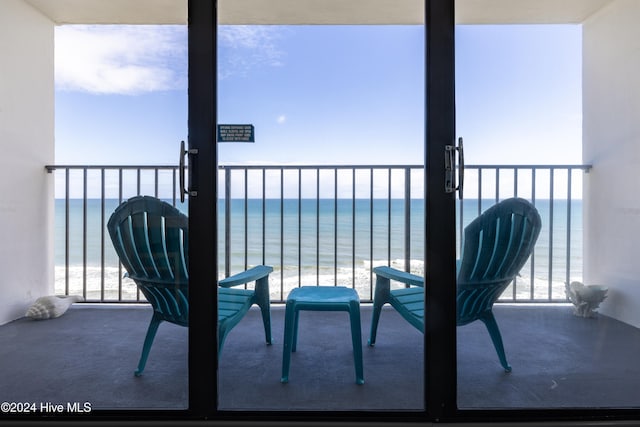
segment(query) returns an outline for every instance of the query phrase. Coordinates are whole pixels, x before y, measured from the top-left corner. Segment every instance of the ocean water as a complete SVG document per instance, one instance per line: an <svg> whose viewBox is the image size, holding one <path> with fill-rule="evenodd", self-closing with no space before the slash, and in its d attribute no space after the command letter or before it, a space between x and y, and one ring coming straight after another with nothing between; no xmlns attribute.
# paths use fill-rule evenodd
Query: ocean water
<svg viewBox="0 0 640 427"><path fill-rule="evenodd" d="M390 264L404 269L405 246L405 205L402 199L367 199L284 199L250 200L235 199L230 202L230 227L228 238L225 232L225 201L219 201L219 219L218 266L220 277L224 277L225 263L228 257L230 274L241 271L247 266L266 264L274 266L270 287L274 299L285 299L289 291L299 285L338 285L355 286L363 299L371 299L371 266ZM105 227L109 217L118 204L117 199L106 199L103 205L100 199L69 199L68 229L65 200L57 199L55 206L55 276L57 293L84 294L88 299L131 300L140 297L132 281L120 278L123 273ZM572 201L570 208L565 200L537 200L536 205L542 218L543 226L532 260L525 265L515 286L505 291L504 298L548 300L564 299L564 280L582 280L582 205L580 200ZM411 271L421 275L424 270L424 205L422 200L411 200L409 232ZM458 221L463 227L475 218L479 212L494 204L494 200L465 200L462 206L458 205ZM187 214L187 204L178 204L178 208ZM567 253L568 229L570 238L569 253Z"/></svg>

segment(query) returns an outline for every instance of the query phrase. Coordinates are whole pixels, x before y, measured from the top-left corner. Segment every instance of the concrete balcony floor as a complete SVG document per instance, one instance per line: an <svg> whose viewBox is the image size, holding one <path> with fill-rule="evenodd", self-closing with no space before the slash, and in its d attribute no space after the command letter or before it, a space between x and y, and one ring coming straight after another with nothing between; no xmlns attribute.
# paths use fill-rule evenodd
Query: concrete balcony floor
<svg viewBox="0 0 640 427"><path fill-rule="evenodd" d="M422 335L387 307L382 313L376 347L366 347L372 307L362 305L362 323L365 385L356 385L347 312L301 312L298 350L292 357L289 384L280 384L284 307L274 306L272 312L274 346L265 345L259 312L253 309L230 334L219 362L219 409L233 411L305 411L309 410L356 411L409 411L422 410L424 377ZM151 311L149 306L76 305L61 318L43 321L22 319L0 326L0 401L65 403L70 402L90 402L93 409L185 409L188 403L187 329L164 323L160 327L143 376L137 378L132 375L137 364ZM502 370L484 325L479 322L458 328L458 403L461 408L558 408L627 407L640 406L637 388L640 372L636 357L640 352L640 330L603 316L588 320L573 316L569 306L520 306L496 305L494 311L503 334L506 351L514 372L507 374Z"/></svg>

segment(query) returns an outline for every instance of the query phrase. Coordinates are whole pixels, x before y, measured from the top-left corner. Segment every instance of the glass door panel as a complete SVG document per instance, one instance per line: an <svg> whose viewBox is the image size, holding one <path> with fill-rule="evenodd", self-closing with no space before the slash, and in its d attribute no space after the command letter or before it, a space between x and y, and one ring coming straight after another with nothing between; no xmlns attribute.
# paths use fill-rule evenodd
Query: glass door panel
<svg viewBox="0 0 640 427"><path fill-rule="evenodd" d="M186 206L177 204L175 164L180 140L187 137L187 29L182 15L174 17L176 25L55 25L47 16L48 11L9 9L9 13L16 13L15 22L24 22L30 35L13 37L40 41L36 50L25 44L22 60L44 62L40 67L25 66L10 85L21 89L29 118L22 131L37 127L43 134L37 143L52 144L33 154L18 156L28 163L41 156L47 160L32 170L47 170L50 174L35 174L33 182L39 182L38 192L28 197L43 200L42 233L36 233L35 222L22 228L23 242L34 241L48 252L44 268L34 251L32 270L44 270L38 291L25 291L19 305L21 318L0 327L3 351L1 401L22 403L4 414L33 416L84 413L107 410L160 409L182 410L188 408L188 329L166 322L160 325L142 376L135 377L153 310L121 264L108 234L107 221L121 202L140 194L160 199L186 213ZM93 15L93 10L78 11L78 15L62 7L58 10L61 21L83 23L76 16L87 16L87 22L110 22L110 17ZM140 22L139 12L116 6L105 12L120 16L119 22ZM33 75L23 72L30 68L39 70Z"/></svg>
<svg viewBox="0 0 640 427"><path fill-rule="evenodd" d="M176 170L175 166L180 141L187 138L187 25L113 25L91 26L70 25L56 27L56 163L90 165L85 168L56 169L55 235L56 295L82 295L86 301L102 304L77 311L88 338L66 350L83 358L96 358L91 364L77 364L79 373L92 381L72 381L93 409L188 409L188 329L169 322L160 323L143 371L135 376L154 309L136 283L124 274L133 274L118 257L105 225L121 203L139 195L154 197L186 214L188 205L179 203ZM165 255L153 249L152 256L157 264Z"/></svg>
<svg viewBox="0 0 640 427"><path fill-rule="evenodd" d="M303 20L289 10L279 12L276 3L259 18L259 9L242 25L221 18L217 29L218 51L218 125L253 126L253 142L218 141L218 270L220 279L263 263L274 268L269 278L273 345L266 345L260 312L252 309L229 334L219 357L218 406L219 410L298 411L419 411L424 409L424 362L423 335L387 306L382 311L375 348L368 345L375 285L374 266L389 265L424 276L424 116L425 34L424 25L361 25L366 19L355 14L351 23L311 8ZM356 293L360 301L360 328L365 384L357 384L349 315L345 312L300 310L297 347L291 356L288 383L282 384L286 302L291 291L303 286L318 288L346 287ZM232 5L220 5L220 17Z"/></svg>
<svg viewBox="0 0 640 427"><path fill-rule="evenodd" d="M628 286L627 277L636 276L634 262L607 250L622 245L632 251L624 211L634 204L625 191L611 191L603 176L632 168L625 149L615 162L606 160L604 144L626 144L625 132L636 132L623 105L627 91L638 86L636 74L630 73L626 59L633 45L625 34L637 28L628 18L638 7L616 3L614 7L594 10L578 5L562 18L553 10L541 10L537 19L514 6L512 10L503 10L493 18L459 1L456 31L456 82L457 134L464 137L466 151L465 198L458 204L458 242L463 261L467 251L463 229L491 207L513 197L523 198L534 205L541 219L541 229L534 248L526 262L493 304L493 312L503 341L506 360L513 371L507 373L499 360L499 351L481 320L457 328L458 406L463 409L635 407L639 402L632 390L640 374L630 359L638 336L638 320L621 306L634 307L638 300ZM619 206L618 216L602 206ZM612 137L604 137L603 128L614 129ZM615 297L627 293L630 298L620 299ZM458 299L459 314L465 309Z"/></svg>

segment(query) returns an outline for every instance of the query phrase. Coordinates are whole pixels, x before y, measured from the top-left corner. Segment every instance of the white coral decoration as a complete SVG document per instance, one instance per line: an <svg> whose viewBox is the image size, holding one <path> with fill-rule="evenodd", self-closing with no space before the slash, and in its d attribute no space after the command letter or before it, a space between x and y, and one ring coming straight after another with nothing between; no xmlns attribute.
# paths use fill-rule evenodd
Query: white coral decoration
<svg viewBox="0 0 640 427"><path fill-rule="evenodd" d="M602 301L606 298L607 294L608 288L600 285L590 285L586 286L580 282L575 281L565 285L565 291L568 298L574 305L574 315L582 317L595 317L597 309Z"/></svg>
<svg viewBox="0 0 640 427"><path fill-rule="evenodd" d="M37 320L41 320L59 317L66 312L69 307L75 302L83 301L85 299L81 296L56 296L52 295L38 298L29 308L26 313L26 317Z"/></svg>

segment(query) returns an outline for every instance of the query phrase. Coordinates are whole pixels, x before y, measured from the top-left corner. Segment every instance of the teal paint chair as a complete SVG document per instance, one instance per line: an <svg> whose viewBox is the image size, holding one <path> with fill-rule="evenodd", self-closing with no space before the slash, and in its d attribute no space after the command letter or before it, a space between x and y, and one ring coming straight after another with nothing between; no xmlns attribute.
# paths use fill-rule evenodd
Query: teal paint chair
<svg viewBox="0 0 640 427"><path fill-rule="evenodd" d="M156 198L147 196L136 196L120 204L110 217L107 226L113 245L126 271L126 276L132 279L153 308L153 314L146 335L141 356L135 374L140 377L145 367L147 358L160 323L164 321L188 327L189 313L188 290L189 281L188 264L188 217L173 206ZM253 304L257 304L261 310L267 344L272 344L268 277L273 267L261 265L219 281L218 294L218 353L222 351L225 339L233 327L238 324ZM233 287L256 281L254 290Z"/></svg>
<svg viewBox="0 0 640 427"><path fill-rule="evenodd" d="M507 361L500 331L492 310L494 303L519 272L531 254L541 229L541 219L535 207L529 202L520 198L511 198L498 203L485 211L465 228L462 257L457 263L457 326L465 325L477 320L484 323L490 335L502 366L509 373L512 369ZM422 277L384 266L373 268L376 275L376 282L369 345L374 346L382 306L387 302L397 310L402 317L424 334L424 282ZM390 280L404 283L408 287L390 290Z"/></svg>

